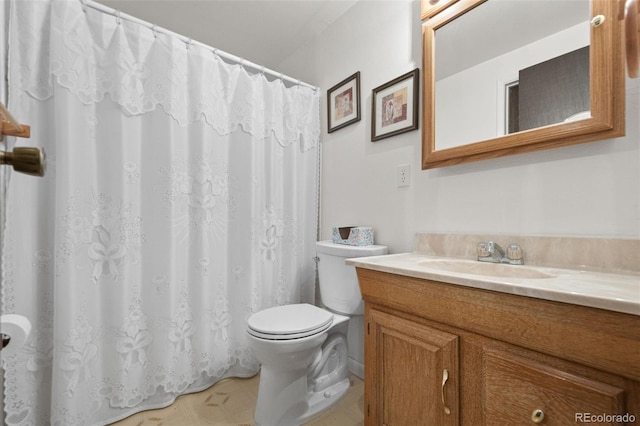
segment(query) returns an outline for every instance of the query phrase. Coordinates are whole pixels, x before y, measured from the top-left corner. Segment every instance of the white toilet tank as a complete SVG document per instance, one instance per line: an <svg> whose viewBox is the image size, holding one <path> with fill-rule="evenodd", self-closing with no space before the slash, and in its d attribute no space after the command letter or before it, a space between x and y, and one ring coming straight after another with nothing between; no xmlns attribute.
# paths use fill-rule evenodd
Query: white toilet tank
<svg viewBox="0 0 640 426"><path fill-rule="evenodd" d="M358 283L355 267L345 264L346 259L351 258L382 255L387 254L387 247L378 245L360 246L353 246L333 243L329 241L318 241L316 245L318 259L318 265L320 296L323 304L335 312L347 315L358 315L363 314L363 302Z"/></svg>

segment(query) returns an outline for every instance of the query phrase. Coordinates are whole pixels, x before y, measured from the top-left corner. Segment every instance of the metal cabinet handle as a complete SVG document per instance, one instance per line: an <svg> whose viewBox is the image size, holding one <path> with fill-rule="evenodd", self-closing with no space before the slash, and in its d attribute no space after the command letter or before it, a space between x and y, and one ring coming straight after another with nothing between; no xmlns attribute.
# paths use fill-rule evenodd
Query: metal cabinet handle
<svg viewBox="0 0 640 426"><path fill-rule="evenodd" d="M451 415L451 411L449 407L447 406L445 396L445 386L448 380L449 376L448 370L444 368L443 373L442 381L441 394L444 411L447 415Z"/></svg>

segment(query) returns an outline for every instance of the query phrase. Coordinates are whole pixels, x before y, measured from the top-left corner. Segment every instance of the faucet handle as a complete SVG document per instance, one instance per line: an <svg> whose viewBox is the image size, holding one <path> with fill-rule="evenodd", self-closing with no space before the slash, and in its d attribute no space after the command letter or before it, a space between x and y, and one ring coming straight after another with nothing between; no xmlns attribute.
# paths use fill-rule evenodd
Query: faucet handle
<svg viewBox="0 0 640 426"><path fill-rule="evenodd" d="M511 243L507 248L507 257L511 262L512 263L517 263L522 264L523 262L523 257L524 257L522 248L517 244L515 243Z"/></svg>
<svg viewBox="0 0 640 426"><path fill-rule="evenodd" d="M480 257L485 257L490 256L490 254L489 247L487 242L478 242L476 248L477 256Z"/></svg>

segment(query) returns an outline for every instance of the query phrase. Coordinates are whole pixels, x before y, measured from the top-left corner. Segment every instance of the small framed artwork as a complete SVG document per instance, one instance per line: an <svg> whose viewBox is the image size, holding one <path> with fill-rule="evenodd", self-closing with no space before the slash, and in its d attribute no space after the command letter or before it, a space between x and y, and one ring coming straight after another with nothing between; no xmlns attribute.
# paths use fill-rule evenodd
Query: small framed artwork
<svg viewBox="0 0 640 426"><path fill-rule="evenodd" d="M371 140L375 141L406 132L418 129L419 70L419 68L405 74L374 89L372 93L372 133Z"/></svg>
<svg viewBox="0 0 640 426"><path fill-rule="evenodd" d="M361 119L360 96L360 72L357 72L331 88L327 92L328 126L328 132L330 133L360 120Z"/></svg>

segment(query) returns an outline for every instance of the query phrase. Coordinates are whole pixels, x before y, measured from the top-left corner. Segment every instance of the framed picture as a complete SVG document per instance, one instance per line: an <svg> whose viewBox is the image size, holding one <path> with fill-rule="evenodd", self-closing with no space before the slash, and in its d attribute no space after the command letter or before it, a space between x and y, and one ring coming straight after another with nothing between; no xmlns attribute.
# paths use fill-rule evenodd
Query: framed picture
<svg viewBox="0 0 640 426"><path fill-rule="evenodd" d="M327 92L328 126L328 132L330 133L360 120L361 119L360 96L360 72L358 71L331 88Z"/></svg>
<svg viewBox="0 0 640 426"><path fill-rule="evenodd" d="M371 140L375 141L409 131L418 129L419 70L416 69L376 88L372 91L372 127Z"/></svg>

